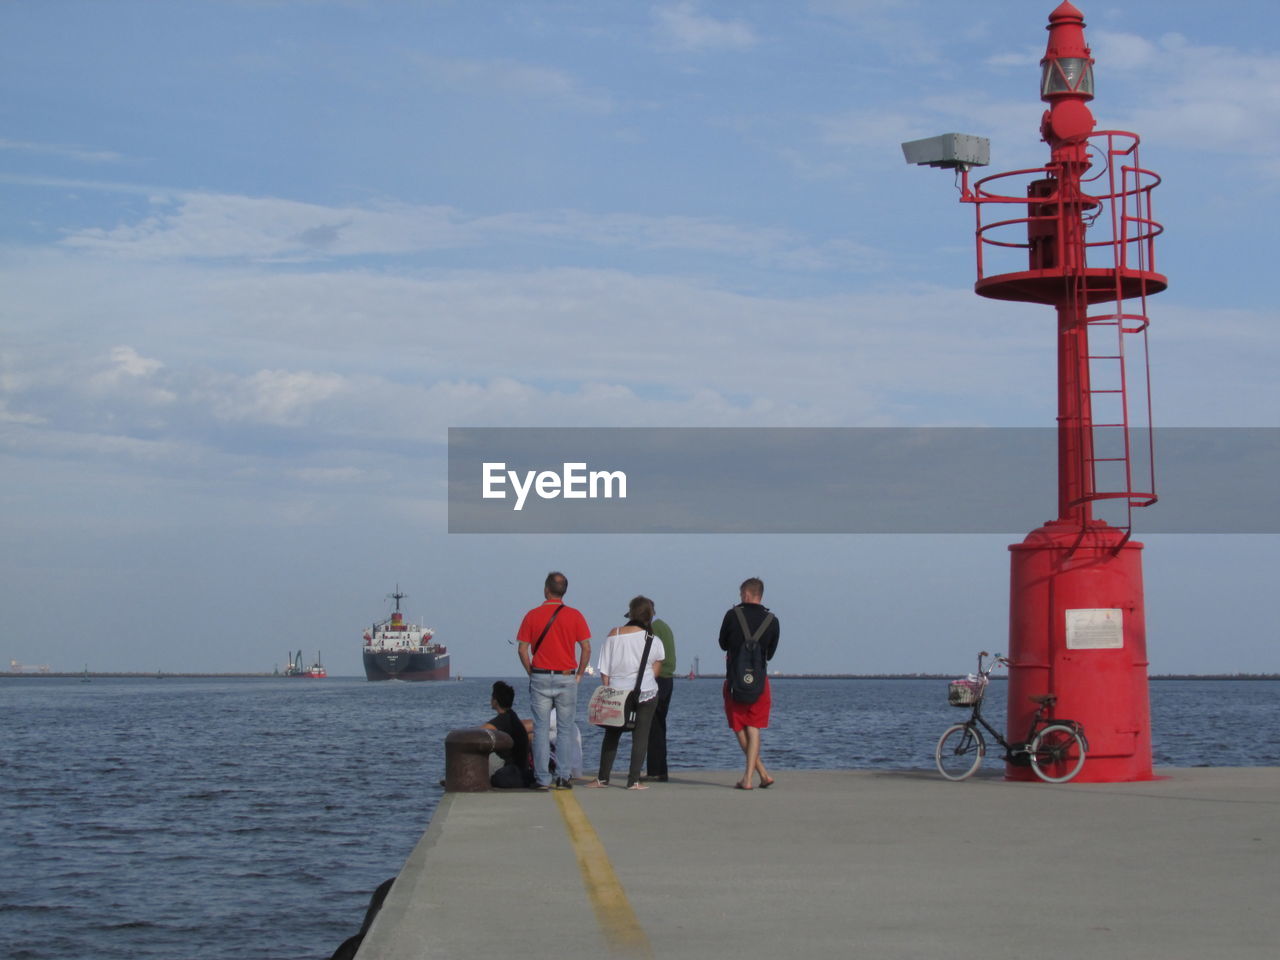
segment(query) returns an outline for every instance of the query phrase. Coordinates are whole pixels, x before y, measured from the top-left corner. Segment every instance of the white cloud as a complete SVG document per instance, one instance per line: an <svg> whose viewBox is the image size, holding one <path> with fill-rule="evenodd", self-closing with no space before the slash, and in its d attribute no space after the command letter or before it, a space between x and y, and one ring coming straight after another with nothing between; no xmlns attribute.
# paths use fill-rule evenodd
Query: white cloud
<svg viewBox="0 0 1280 960"><path fill-rule="evenodd" d="M158 211L144 220L107 229L95 228L75 231L63 241L68 246L117 255L152 259L197 257L203 258L310 259L339 255L382 254L465 245L468 241L445 208L337 208L280 199L207 194L184 194L170 202L161 198Z"/></svg>
<svg viewBox="0 0 1280 960"><path fill-rule="evenodd" d="M347 379L337 374L306 371L262 370L247 377L220 376L196 393L196 399L207 403L215 418L225 421L251 422L287 427L303 426L311 420L317 406L353 389Z"/></svg>
<svg viewBox="0 0 1280 960"><path fill-rule="evenodd" d="M107 150L91 150L79 146L0 139L0 151L24 153L58 157L88 163L118 163L124 160L124 156L116 152Z"/></svg>
<svg viewBox="0 0 1280 960"><path fill-rule="evenodd" d="M812 10L829 16L853 20L858 20L870 14L893 10L908 10L917 5L918 0L809 0L808 7Z"/></svg>
<svg viewBox="0 0 1280 960"><path fill-rule="evenodd" d="M37 425L46 422L44 418L34 414L13 412L8 409L8 401L0 396L0 423L31 425Z"/></svg>
<svg viewBox="0 0 1280 960"><path fill-rule="evenodd" d="M745 226L706 218L631 214L592 214L570 210L476 216L448 207L392 204L370 207L334 207L279 199L207 194L186 194L174 198L154 197L155 213L141 220L109 228L75 230L63 241L66 246L108 255L149 260L184 259L245 259L263 262L303 262L357 256L403 254L479 247L503 243L530 244L549 239L593 249L618 247L652 251L682 251L751 259L758 263L804 270L847 268L854 259L870 253L840 244L815 245L794 232L776 228Z"/></svg>
<svg viewBox="0 0 1280 960"><path fill-rule="evenodd" d="M265 274L248 268L132 265L97 274L60 322L66 330L91 332L105 319L138 346L117 351L105 366L117 388L111 393L89 387L82 371L104 372L101 354L81 358L77 349L14 357L10 366L31 371L27 379L10 383L9 410L49 420L53 429L179 436L215 446L262 443L262 434L224 430L228 424L294 431L298 442L319 446L409 438L438 442L450 424L699 425L815 425L926 422L965 415L954 403L940 415L928 397L986 395L985 383L998 392L1020 389L1036 341L1024 328L962 291L816 297L745 295L687 278L633 275L617 270L467 271L418 278L355 272ZM7 283L14 303L38 302L64 271L84 276L74 256L53 272L23 269L22 284ZM156 323L131 307L141 289L159 313L181 315L181 325ZM129 386L166 391L168 405L145 402ZM250 356L259 364L255 373L238 372Z"/></svg>
<svg viewBox="0 0 1280 960"><path fill-rule="evenodd" d="M161 369L165 365L157 359L143 357L131 346L116 346L110 351L108 368L93 376L94 383L104 386L116 386L126 378L144 378Z"/></svg>
<svg viewBox="0 0 1280 960"><path fill-rule="evenodd" d="M84 386L90 394L100 399L109 396L146 407L159 407L175 402L176 395L164 386L156 384L154 377L165 365L159 360L142 356L132 346L116 346L111 349L107 357L98 359L93 365L98 368L84 379Z"/></svg>
<svg viewBox="0 0 1280 960"><path fill-rule="evenodd" d="M1155 43L1143 36L1116 32L1096 31L1091 37L1091 48L1094 58L1101 63L1106 70L1127 70L1144 69L1157 62L1158 49ZM1036 56L1037 62L1043 53Z"/></svg>
<svg viewBox="0 0 1280 960"><path fill-rule="evenodd" d="M1035 423L1051 401L1040 380L1052 376L1052 345L1018 305L987 303L963 289L809 296L735 292L705 280L594 269L436 272L419 276L361 271L271 272L249 267L148 263L96 265L68 252L12 265L0 274L15 317L28 319L14 331L16 343L28 343L50 321L40 308L59 289L59 348L8 348L0 384L9 418L48 422L51 429L180 436L215 445L240 442L222 426L238 424L304 432L307 444L330 445L346 437L439 439L448 424L546 423L546 416L575 425L964 423ZM1215 320L1212 330L1248 347L1212 353L1251 402L1234 413L1229 402L1218 410L1220 422L1244 422L1271 388L1270 319L1243 311L1228 327ZM1173 344L1158 301L1155 343L1164 364L1205 353L1190 327ZM744 368L767 368L767 378L742 380ZM117 345L94 345L105 328Z"/></svg>
<svg viewBox="0 0 1280 960"><path fill-rule="evenodd" d="M902 162L899 143L948 132L961 132L986 137L991 141L994 162L1001 166L1028 166L1044 162L1043 147L1038 141L1039 118L1044 106L1037 100L998 102L966 92L949 92L920 98L907 109L899 106L851 111L836 115L814 118L819 148L840 158L833 164L807 156L803 158L804 168L847 177L851 168L865 165L874 157L880 166L899 166Z"/></svg>
<svg viewBox="0 0 1280 960"><path fill-rule="evenodd" d="M745 51L757 46L758 38L754 29L742 20L720 20L699 13L693 2L682 2L673 5L654 7L653 12L657 36L663 45L673 49L690 52L701 52L722 50Z"/></svg>
<svg viewBox="0 0 1280 960"><path fill-rule="evenodd" d="M1161 142L1181 151L1245 157L1262 179L1280 179L1280 71L1280 57L1223 46L1199 45L1178 34L1166 34L1154 40L1132 34L1095 30L1089 37L1095 59L1098 95L1091 106L1101 128L1135 130L1146 143ZM1037 133L1044 104L1034 95L1036 66L1043 55L1043 46L1026 46L983 58L988 67L1023 71L1018 88L1026 90L1026 97L990 97L970 83L957 84L948 74L939 78L935 93L899 103L893 97L881 98L877 106L818 118L818 151L825 147L843 151L885 151L885 145L953 129L990 137L996 167L1037 165L1045 161L1044 148ZM824 170L821 152L816 156L800 155L805 169Z"/></svg>
<svg viewBox="0 0 1280 960"><path fill-rule="evenodd" d="M1230 47L1197 45L1178 34L1166 34L1154 42L1130 35L1100 32L1094 40L1100 98L1110 82L1126 85L1119 95L1106 101L1140 104L1117 116L1119 126L1137 131L1145 140L1159 140L1185 150L1247 156L1268 177L1280 174L1274 159L1280 152L1280 56L1251 53Z"/></svg>
<svg viewBox="0 0 1280 960"><path fill-rule="evenodd" d="M369 471L351 466L346 467L323 467L305 468L295 471L295 475L304 482L320 485L349 484L363 483L369 479Z"/></svg>
<svg viewBox="0 0 1280 960"><path fill-rule="evenodd" d="M6 434L4 444L11 452L28 458L79 462L87 468L94 460L105 459L126 462L167 469L179 466L199 465L204 455L198 445L175 439L141 439L120 434L82 430L65 430L46 426L40 429L22 428Z"/></svg>
<svg viewBox="0 0 1280 960"><path fill-rule="evenodd" d="M901 112L870 109L862 109L837 115L817 118L816 122L821 142L838 147L870 147L878 149L895 149L900 142L916 137L920 128L920 121Z"/></svg>
<svg viewBox="0 0 1280 960"><path fill-rule="evenodd" d="M0 182L35 187L47 187L69 190L86 190L111 194L141 195L146 196L154 202L161 202L173 198L178 192L170 189L151 185L115 181L14 174L0 171Z"/></svg>
<svg viewBox="0 0 1280 960"><path fill-rule="evenodd" d="M1010 51L989 56L983 61L989 66L1001 68L1010 68L1021 69L1034 68L1038 65L1044 54L1043 48L1035 46L1030 46L1018 51Z"/></svg>
<svg viewBox="0 0 1280 960"><path fill-rule="evenodd" d="M424 55L417 58L418 67L426 79L461 96L469 97L479 94L523 101L542 101L589 113L610 113L614 107L612 98L605 93L586 89L569 73L561 69L507 60L483 60L429 56Z"/></svg>

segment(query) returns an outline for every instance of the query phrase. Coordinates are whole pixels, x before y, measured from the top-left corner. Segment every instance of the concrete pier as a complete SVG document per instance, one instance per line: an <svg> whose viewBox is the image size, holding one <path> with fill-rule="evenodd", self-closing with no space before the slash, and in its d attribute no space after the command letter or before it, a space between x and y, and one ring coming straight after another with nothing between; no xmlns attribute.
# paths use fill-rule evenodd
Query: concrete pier
<svg viewBox="0 0 1280 960"><path fill-rule="evenodd" d="M1051 785L1006 782L991 774L953 784L930 772L775 771L775 787L747 792L731 789L738 771L690 771L640 793L611 788L542 793L522 791L446 795L360 948L358 960L647 957L704 959L858 957L886 960L1042 958L1128 960L1272 960L1280 951L1280 768L1164 769L1152 783Z"/></svg>

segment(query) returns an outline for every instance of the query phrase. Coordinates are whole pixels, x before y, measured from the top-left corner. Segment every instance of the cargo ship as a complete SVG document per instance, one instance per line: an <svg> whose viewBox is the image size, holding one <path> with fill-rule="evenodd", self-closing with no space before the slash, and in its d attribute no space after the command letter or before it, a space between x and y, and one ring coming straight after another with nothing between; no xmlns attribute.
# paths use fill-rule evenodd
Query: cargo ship
<svg viewBox="0 0 1280 960"><path fill-rule="evenodd" d="M375 623L363 634L363 663L367 679L371 681L398 679L408 681L436 681L449 679L450 661L447 649L442 645L432 642L433 629L421 625L405 622L399 603L406 596L397 589L389 598L395 600L395 610L388 619Z"/></svg>

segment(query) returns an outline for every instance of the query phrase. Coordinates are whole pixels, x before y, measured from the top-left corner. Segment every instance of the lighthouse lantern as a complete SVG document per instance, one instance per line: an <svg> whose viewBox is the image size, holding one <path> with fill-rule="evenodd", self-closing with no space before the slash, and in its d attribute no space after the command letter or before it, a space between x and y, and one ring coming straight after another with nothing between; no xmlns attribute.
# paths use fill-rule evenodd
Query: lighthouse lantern
<svg viewBox="0 0 1280 960"><path fill-rule="evenodd" d="M1080 57L1045 58L1042 68L1041 95L1043 99L1061 93L1086 94L1091 98L1094 92L1092 60Z"/></svg>

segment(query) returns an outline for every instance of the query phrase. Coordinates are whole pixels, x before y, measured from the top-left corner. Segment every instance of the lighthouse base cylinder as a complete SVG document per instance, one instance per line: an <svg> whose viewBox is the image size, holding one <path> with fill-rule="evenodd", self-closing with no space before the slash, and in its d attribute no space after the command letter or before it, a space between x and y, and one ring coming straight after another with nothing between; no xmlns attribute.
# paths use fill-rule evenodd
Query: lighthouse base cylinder
<svg viewBox="0 0 1280 960"><path fill-rule="evenodd" d="M1083 529L1069 522L1052 522L1030 533L1023 543L1011 545L1010 666L1007 737L1012 743L1023 739L1037 708L1028 698L1052 693L1057 699L1048 716L1079 721L1088 743L1087 760L1074 782L1122 782L1154 779L1152 769L1146 644L1140 543L1124 539L1123 531L1095 521ZM1031 768L1007 764L1006 779L1036 780Z"/></svg>

